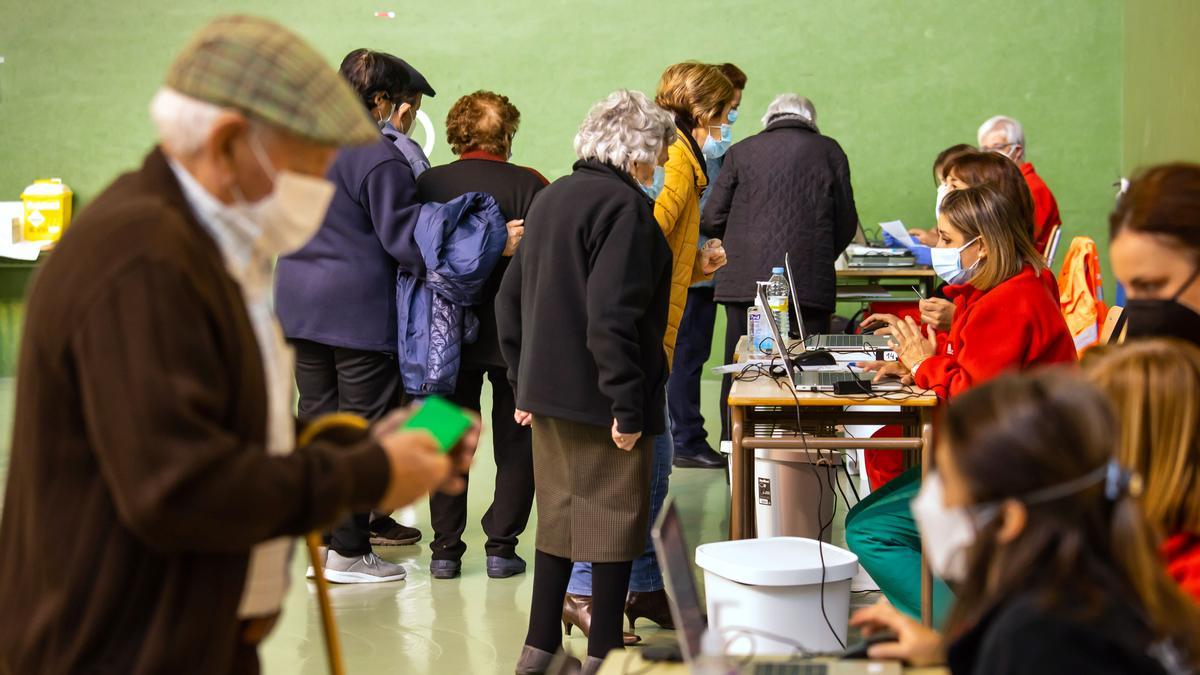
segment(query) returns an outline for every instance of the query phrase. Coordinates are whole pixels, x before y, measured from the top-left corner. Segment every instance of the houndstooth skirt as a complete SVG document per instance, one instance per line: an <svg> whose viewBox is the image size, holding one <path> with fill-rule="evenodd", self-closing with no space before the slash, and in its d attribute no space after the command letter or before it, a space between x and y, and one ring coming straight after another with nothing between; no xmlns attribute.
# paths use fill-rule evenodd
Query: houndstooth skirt
<svg viewBox="0 0 1200 675"><path fill-rule="evenodd" d="M629 453L615 446L610 429L556 418L535 415L533 421L532 447L538 516L536 546L538 550L577 562L618 562L631 561L641 556L645 550L650 508L650 480L653 455L652 438L643 436Z"/></svg>

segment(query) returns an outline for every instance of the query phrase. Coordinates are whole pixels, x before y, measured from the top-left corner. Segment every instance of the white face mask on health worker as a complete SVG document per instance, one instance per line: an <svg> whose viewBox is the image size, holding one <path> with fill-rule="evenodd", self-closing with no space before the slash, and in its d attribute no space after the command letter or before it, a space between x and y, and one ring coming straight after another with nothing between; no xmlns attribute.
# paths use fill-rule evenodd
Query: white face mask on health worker
<svg viewBox="0 0 1200 675"><path fill-rule="evenodd" d="M921 536L922 548L933 573L945 580L953 582L965 581L967 574L967 555L976 542L978 533L995 519L1000 511L1000 503L996 502L956 507L945 507L941 477L936 470L931 470L924 479L918 495L911 501L911 508ZM1054 501L1082 491L1103 481L1105 497L1114 502L1124 494L1140 494L1140 478L1123 468L1113 459L1100 467L1078 478L1043 488L1015 498L1027 506Z"/></svg>
<svg viewBox="0 0 1200 675"><path fill-rule="evenodd" d="M941 207L946 195L950 193L952 189L947 183L943 182L938 184L935 208L935 220L940 219L941 211Z"/></svg>
<svg viewBox="0 0 1200 675"><path fill-rule="evenodd" d="M982 261L982 257L978 258L969 268L963 269L960 253L981 239L976 237L959 248L946 248L934 247L930 249L932 268L948 284L960 284L968 282L974 275Z"/></svg>
<svg viewBox="0 0 1200 675"><path fill-rule="evenodd" d="M335 185L326 179L309 176L287 170L280 171L275 169L256 135L251 134L249 144L255 158L264 172L273 179L273 187L269 194L256 202L249 202L236 184L232 187L236 203L227 207L226 214L241 221L242 225L260 231L256 246L260 252L272 256L285 255L301 248L314 236L322 223L335 191Z"/></svg>

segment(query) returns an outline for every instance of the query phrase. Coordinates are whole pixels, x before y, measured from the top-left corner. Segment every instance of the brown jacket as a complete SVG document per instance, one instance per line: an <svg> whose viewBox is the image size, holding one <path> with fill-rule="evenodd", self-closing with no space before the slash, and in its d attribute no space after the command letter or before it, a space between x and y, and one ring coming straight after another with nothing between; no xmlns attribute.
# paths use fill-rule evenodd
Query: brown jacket
<svg viewBox="0 0 1200 675"><path fill-rule="evenodd" d="M255 650L239 644L237 612L252 546L275 536L300 534L333 521L344 509L367 510L382 496L389 471L384 451L366 439L347 449L318 443L282 457L266 454L266 391L260 354L238 285L226 272L217 246L194 218L162 153L155 149L139 171L120 177L83 212L36 275L29 297L18 375L14 434L0 539L0 673L229 673L257 671Z"/></svg>

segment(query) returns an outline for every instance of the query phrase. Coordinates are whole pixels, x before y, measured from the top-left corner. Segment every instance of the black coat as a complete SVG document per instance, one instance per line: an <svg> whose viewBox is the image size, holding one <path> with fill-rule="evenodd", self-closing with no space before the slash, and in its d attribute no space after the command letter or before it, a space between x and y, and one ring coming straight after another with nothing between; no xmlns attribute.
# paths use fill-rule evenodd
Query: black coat
<svg viewBox="0 0 1200 675"><path fill-rule="evenodd" d="M836 301L835 259L853 239L858 223L847 158L836 141L818 133L801 119L787 116L730 148L702 215L702 234L723 239L729 263L715 274L715 299L720 302L753 302L757 281L768 280L772 268L783 265L785 251L790 255L800 305L833 312Z"/></svg>
<svg viewBox="0 0 1200 675"><path fill-rule="evenodd" d="M626 173L597 161L578 161L573 173L542 189L527 216L525 236L506 273L495 302L501 349L516 396L518 410L609 428L615 418L622 433L658 434L666 430L663 415L668 367L663 346L670 292L671 253L653 214L653 203Z"/></svg>
<svg viewBox="0 0 1200 675"><path fill-rule="evenodd" d="M1030 592L1009 599L986 615L979 623L949 646L947 657L948 666L953 675L1115 675L1122 674L1155 675L1164 674L1164 668L1147 653L1153 640L1149 631L1130 608L1115 601L1115 594L1102 606L1086 614L1081 602L1070 600L1070 611L1045 606Z"/></svg>
<svg viewBox="0 0 1200 675"><path fill-rule="evenodd" d="M468 192L485 192L494 198L507 221L526 218L535 196L547 183L537 171L509 163L498 157L486 159L480 152L449 164L430 168L422 173L417 182L418 199L422 202L448 202ZM461 363L465 367L505 367L499 348L494 310L494 300L511 259L502 256L483 286L481 303L475 310L480 323L478 336L475 342L463 346Z"/></svg>

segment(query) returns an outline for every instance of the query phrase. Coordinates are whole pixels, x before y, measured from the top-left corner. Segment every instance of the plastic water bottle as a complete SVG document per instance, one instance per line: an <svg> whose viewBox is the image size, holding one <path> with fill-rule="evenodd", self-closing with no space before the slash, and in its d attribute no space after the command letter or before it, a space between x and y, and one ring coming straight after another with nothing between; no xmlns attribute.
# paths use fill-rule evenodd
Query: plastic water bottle
<svg viewBox="0 0 1200 675"><path fill-rule="evenodd" d="M774 267L772 271L772 275L768 282L767 293L769 308L773 314L781 336L786 340L789 333L789 287L782 267Z"/></svg>

